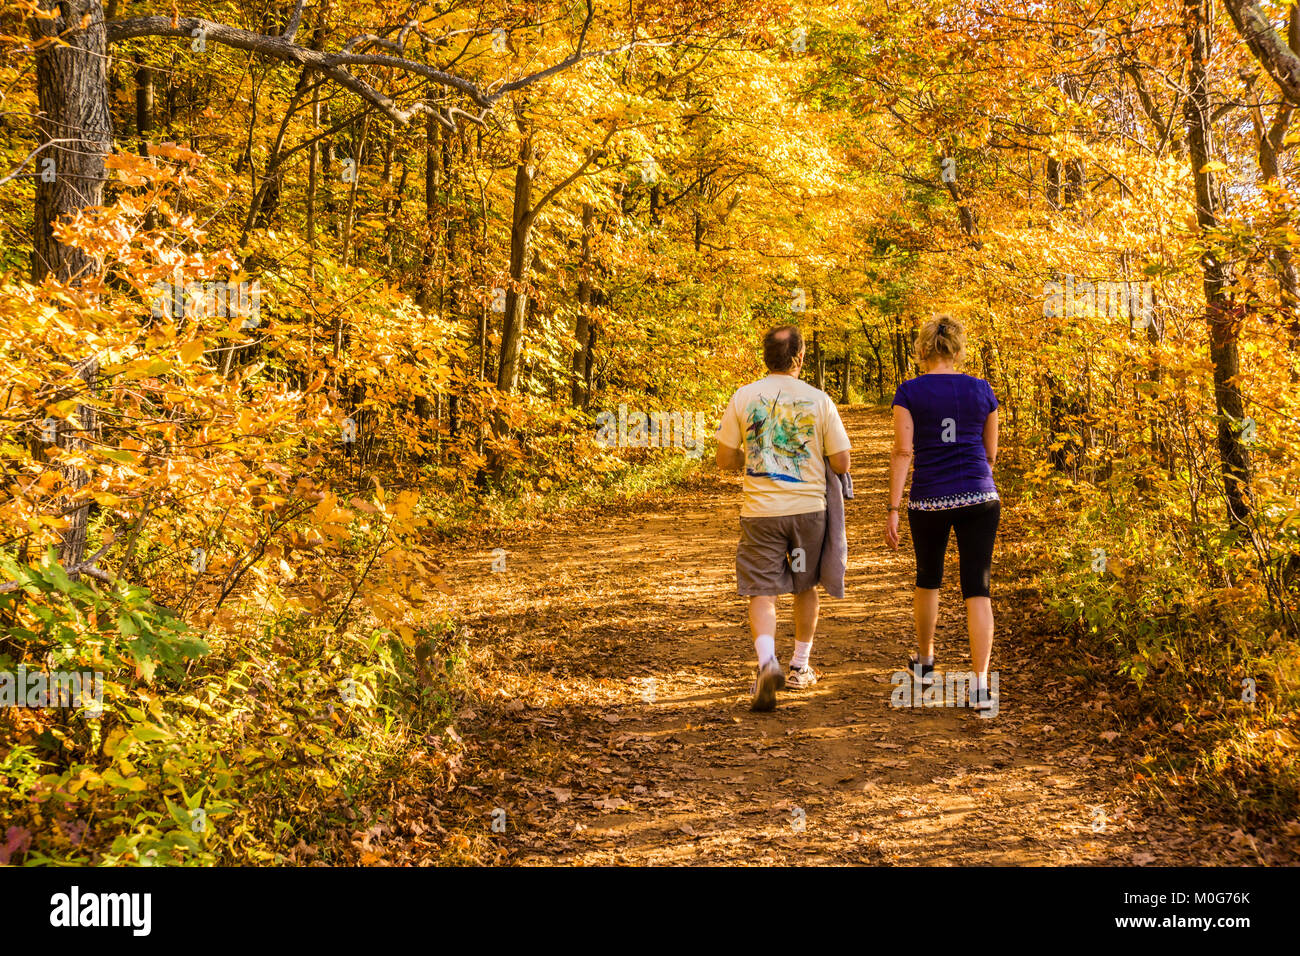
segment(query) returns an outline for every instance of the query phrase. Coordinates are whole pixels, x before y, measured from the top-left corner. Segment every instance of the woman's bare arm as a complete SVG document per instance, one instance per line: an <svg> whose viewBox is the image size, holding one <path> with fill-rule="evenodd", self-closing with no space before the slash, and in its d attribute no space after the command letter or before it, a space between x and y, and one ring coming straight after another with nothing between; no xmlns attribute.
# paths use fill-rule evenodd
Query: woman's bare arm
<svg viewBox="0 0 1300 956"><path fill-rule="evenodd" d="M983 431L983 442L990 469L995 463L998 452L999 425L998 410L994 409L987 416Z"/></svg>
<svg viewBox="0 0 1300 956"><path fill-rule="evenodd" d="M900 507L904 484L913 459L913 440L914 424L909 410L896 404L893 408L894 440L891 454L889 488L889 507Z"/></svg>

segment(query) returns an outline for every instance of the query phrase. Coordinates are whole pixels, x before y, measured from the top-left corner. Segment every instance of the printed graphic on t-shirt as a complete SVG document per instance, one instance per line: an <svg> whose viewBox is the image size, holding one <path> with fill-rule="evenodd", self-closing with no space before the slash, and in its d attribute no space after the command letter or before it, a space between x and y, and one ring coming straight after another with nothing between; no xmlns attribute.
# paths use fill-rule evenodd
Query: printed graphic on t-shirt
<svg viewBox="0 0 1300 956"><path fill-rule="evenodd" d="M746 467L747 475L787 482L802 482L806 480L805 469L811 458L810 448L815 443L817 418L815 404L811 401L785 397L779 394L768 402L760 398L747 405L745 415L747 425L746 440Z"/></svg>

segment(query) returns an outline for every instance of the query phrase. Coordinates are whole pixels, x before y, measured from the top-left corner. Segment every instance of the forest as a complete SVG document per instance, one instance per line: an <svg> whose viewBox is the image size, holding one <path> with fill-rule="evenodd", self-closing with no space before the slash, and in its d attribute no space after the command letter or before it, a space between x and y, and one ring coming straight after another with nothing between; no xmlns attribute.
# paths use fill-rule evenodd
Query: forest
<svg viewBox="0 0 1300 956"><path fill-rule="evenodd" d="M745 862L1000 863L1295 863L1300 855L1300 213L1300 5L1292 0L436 0L0 0L0 388L0 865L336 865ZM910 638L910 557L884 550L889 402L916 368L916 330L935 312L959 317L971 341L965 371L989 381L1001 404L1003 520L993 576L1004 711L990 722L889 711L887 676ZM757 726L743 708L750 651L731 577L738 482L714 468L713 435L733 390L762 375L762 332L789 323L803 330L806 380L835 400L854 443L847 598L823 606L823 645L839 676ZM952 839L918 850L914 820L928 805ZM965 646L954 602L939 636Z"/></svg>

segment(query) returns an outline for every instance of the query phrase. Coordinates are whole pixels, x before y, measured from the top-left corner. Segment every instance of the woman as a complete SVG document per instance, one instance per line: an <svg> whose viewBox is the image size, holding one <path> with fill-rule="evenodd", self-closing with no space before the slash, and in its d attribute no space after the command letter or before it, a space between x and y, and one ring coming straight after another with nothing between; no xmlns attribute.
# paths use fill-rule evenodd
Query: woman
<svg viewBox="0 0 1300 956"><path fill-rule="evenodd" d="M907 514L916 558L914 617L919 651L909 659L908 670L924 687L933 684L935 630L945 554L950 530L955 531L960 561L960 584L967 611L967 624L975 676L970 686L970 706L980 711L996 711L996 703L990 699L988 680L993 624L989 586L994 540L1000 517L1000 502L992 474L998 443L998 402L988 382L957 371L966 354L963 326L948 315L937 315L924 324L915 343L915 356L923 374L900 385L893 400L894 442L891 460L886 541L897 550L903 485L915 457Z"/></svg>

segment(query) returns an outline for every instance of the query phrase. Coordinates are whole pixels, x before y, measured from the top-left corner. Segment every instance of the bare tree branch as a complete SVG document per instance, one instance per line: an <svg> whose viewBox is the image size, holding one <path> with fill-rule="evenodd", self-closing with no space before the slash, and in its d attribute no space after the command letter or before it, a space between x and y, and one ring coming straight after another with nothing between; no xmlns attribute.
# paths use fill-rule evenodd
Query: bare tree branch
<svg viewBox="0 0 1300 956"><path fill-rule="evenodd" d="M421 23L413 20L378 34L363 34L349 39L341 51L329 52L311 49L293 41L301 20L304 0L299 0L283 33L277 36L255 32L196 17L145 16L106 23L107 43L151 36L193 38L259 54L321 73L379 109L394 122L405 126L418 114L431 111L440 124L455 130L457 115L482 126L485 115L504 95L542 81L586 59L610 56L641 46L671 46L677 40L633 41L614 48L594 51L584 50L588 32L595 16L593 0L586 0L587 11L574 52L561 61L534 73L495 86L487 92L469 79L401 55L412 32L420 33ZM392 98L349 71L352 66L373 66L404 71L466 96L481 111L478 117L454 107L442 108L423 100L404 110ZM356 51L362 44L392 50L393 55ZM392 30L399 30L396 39L387 39Z"/></svg>
<svg viewBox="0 0 1300 956"><path fill-rule="evenodd" d="M345 54L312 50L284 38L254 32L199 18L183 17L174 20L168 17L152 16L112 22L107 25L107 39L110 44L129 39L148 36L193 37L260 54L320 72L374 105L399 124L406 125L413 116L427 108L421 104L409 110L401 110L390 97L375 89L348 71L344 66L367 64L396 68L425 77L433 82L460 92L484 109L490 108L493 101L470 81L419 62L396 56Z"/></svg>
<svg viewBox="0 0 1300 956"><path fill-rule="evenodd" d="M300 25L305 4L305 0L297 0L294 11L289 21L281 35L281 38L291 42L295 39L297 31Z"/></svg>
<svg viewBox="0 0 1300 956"><path fill-rule="evenodd" d="M1295 106L1300 106L1300 57L1274 27L1256 0L1223 0L1238 31L1264 69L1273 80L1290 103Z"/></svg>
<svg viewBox="0 0 1300 956"><path fill-rule="evenodd" d="M113 583L114 579L112 575L94 566L97 561L106 553L113 542L111 540L90 557L64 570L68 577L74 579L80 575L85 574L107 583ZM11 581L0 585L0 594L9 593L25 586L25 582Z"/></svg>
<svg viewBox="0 0 1300 956"><path fill-rule="evenodd" d="M43 143L25 157L11 172L0 179L0 186L19 176L23 169L40 153L51 146L68 143L80 143L78 139L63 138L50 140Z"/></svg>
<svg viewBox="0 0 1300 956"><path fill-rule="evenodd" d="M418 21L410 21L401 27L397 40L390 40L383 36L375 34L360 34L349 39L342 48L342 52L349 53L357 46L362 43L385 48L399 54L404 52L408 36L412 30L419 31L421 26Z"/></svg>

